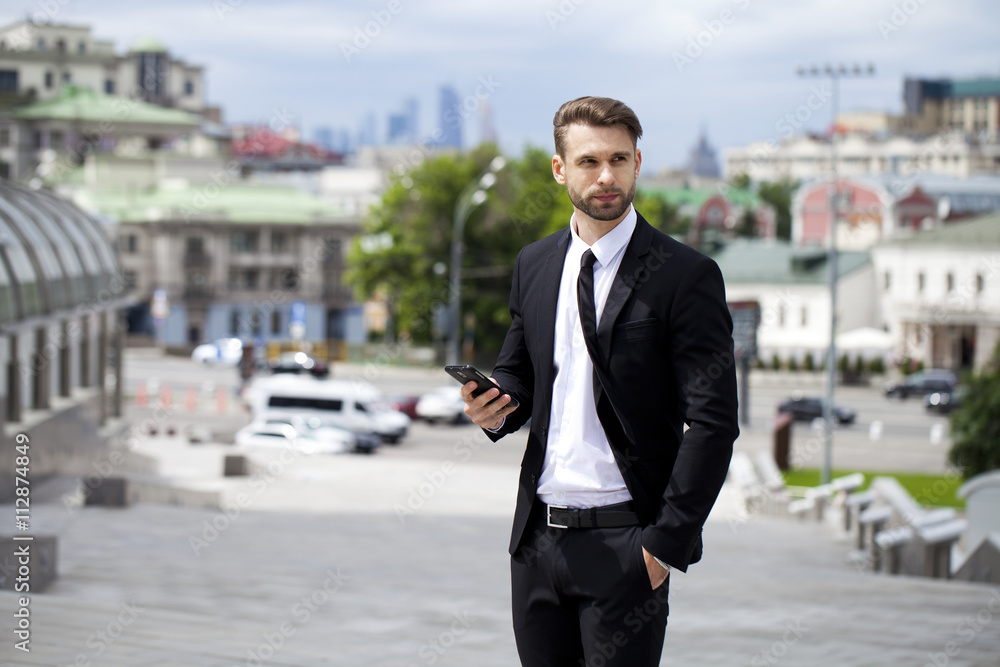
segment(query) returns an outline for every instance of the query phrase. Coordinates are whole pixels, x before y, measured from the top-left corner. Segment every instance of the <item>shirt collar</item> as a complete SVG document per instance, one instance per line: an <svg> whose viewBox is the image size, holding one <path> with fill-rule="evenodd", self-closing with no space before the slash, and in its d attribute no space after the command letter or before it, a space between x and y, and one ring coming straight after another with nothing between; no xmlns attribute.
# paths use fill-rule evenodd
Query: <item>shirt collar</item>
<svg viewBox="0 0 1000 667"><path fill-rule="evenodd" d="M637 222L637 214L634 207L630 205L629 211L623 220L614 228L602 237L591 246L587 245L578 235L575 223L571 218L570 228L572 239L572 245L576 247L581 255L589 248L593 253L600 267L608 266L613 260L627 245L635 229Z"/></svg>

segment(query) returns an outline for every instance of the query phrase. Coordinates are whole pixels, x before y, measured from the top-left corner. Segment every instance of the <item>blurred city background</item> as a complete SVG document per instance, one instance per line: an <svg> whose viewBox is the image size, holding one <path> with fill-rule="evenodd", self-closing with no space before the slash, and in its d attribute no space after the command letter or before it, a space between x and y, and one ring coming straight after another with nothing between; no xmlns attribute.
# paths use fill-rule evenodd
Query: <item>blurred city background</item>
<svg viewBox="0 0 1000 667"><path fill-rule="evenodd" d="M664 664L1000 665L1000 51L996 38L1000 9L985 0L810 3L729 1L648 4L591 0L486 4L397 0L359 4L209 0L144 7L112 1L41 0L0 10L0 515L0 605L5 619L0 665L516 665L507 589L506 540L524 434L493 444L468 422L446 362L491 368L509 323L510 274L519 248L567 225L573 208L551 175L551 117L562 102L591 93L625 100L643 121L643 163L634 206L654 226L713 257L721 266L734 319L742 430L725 489L706 531L706 562L674 579ZM17 536L32 535L30 606L21 602ZM30 654L16 633L23 608L31 608Z"/></svg>

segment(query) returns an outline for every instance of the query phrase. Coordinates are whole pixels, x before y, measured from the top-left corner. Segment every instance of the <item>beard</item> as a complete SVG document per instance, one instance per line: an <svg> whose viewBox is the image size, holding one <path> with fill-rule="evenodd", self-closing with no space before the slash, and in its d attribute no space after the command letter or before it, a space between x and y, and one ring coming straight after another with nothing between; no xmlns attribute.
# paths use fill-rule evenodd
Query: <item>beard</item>
<svg viewBox="0 0 1000 667"><path fill-rule="evenodd" d="M579 192L567 186L567 192L570 199L575 208L595 220L604 221L613 221L623 216L628 210L634 198L636 190L636 184L634 180L627 194L620 188L615 188L599 191L585 197ZM597 201L595 197L610 194L617 194L621 197L614 202L608 204Z"/></svg>

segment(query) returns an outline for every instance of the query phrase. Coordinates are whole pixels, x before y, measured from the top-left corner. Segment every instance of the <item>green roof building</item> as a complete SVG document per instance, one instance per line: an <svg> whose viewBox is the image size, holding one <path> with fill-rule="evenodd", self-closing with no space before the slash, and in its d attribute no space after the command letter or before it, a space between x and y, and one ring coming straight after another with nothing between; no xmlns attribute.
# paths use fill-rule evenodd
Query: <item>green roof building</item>
<svg viewBox="0 0 1000 667"><path fill-rule="evenodd" d="M4 80L0 97L0 176L25 181L41 175L38 167L54 161L52 153L65 155L53 169L80 162L84 153L112 150L134 153L143 148L157 149L182 134L197 130L204 120L219 121L219 110L206 106L203 68L172 57L166 46L151 37L137 40L125 54L116 54L113 42L94 38L89 26L23 20L0 28L0 67Z"/></svg>
<svg viewBox="0 0 1000 667"><path fill-rule="evenodd" d="M19 107L0 117L0 176L18 180L28 180L36 175L52 181L81 165L89 155L96 153L139 154L164 148L176 139L197 134L203 121L199 116L183 110L166 108L140 100L104 94L80 87L66 85L58 97Z"/></svg>
<svg viewBox="0 0 1000 667"><path fill-rule="evenodd" d="M79 191L78 202L83 208L98 212L112 224L125 279L140 304L129 312L130 332L152 335L165 345L184 346L229 337L271 343L290 339L293 305L305 315L303 338L332 357L339 355L337 342L364 336L361 312L343 278L350 239L360 231L361 217L347 213L317 196L297 188L240 181L236 173L195 186L181 181L136 191ZM149 306L154 294L166 295L169 312L157 323Z"/></svg>
<svg viewBox="0 0 1000 667"><path fill-rule="evenodd" d="M637 188L642 194L659 198L678 209L678 216L692 221L685 242L697 247L721 238L735 238L738 229L744 226L748 214L752 220L756 235L761 238L772 239L776 237L776 217L773 208L765 202L752 190L728 187L722 184L718 187L665 187L646 182Z"/></svg>
<svg viewBox="0 0 1000 667"><path fill-rule="evenodd" d="M830 302L828 255L825 249L796 247L779 240L737 239L726 243L710 255L719 265L725 280L728 302L755 301L761 305L761 319L757 339L760 358L768 362L775 354L784 362L794 357L799 364L809 355L817 368L822 362L829 346ZM874 277L870 255L866 252L843 252L838 255L838 334L879 326L877 301L873 288ZM864 350L867 357L881 352L877 350Z"/></svg>

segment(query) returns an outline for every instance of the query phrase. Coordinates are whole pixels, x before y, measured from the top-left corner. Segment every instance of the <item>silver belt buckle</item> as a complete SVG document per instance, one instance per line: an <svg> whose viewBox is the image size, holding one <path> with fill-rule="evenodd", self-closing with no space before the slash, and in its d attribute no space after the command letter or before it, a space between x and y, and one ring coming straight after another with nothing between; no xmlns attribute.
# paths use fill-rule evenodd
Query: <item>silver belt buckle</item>
<svg viewBox="0 0 1000 667"><path fill-rule="evenodd" d="M563 506L547 505L547 514L546 518L548 527L553 527L563 529L567 529L570 527L565 525L556 524L552 522L551 509L564 510L569 510L568 506Z"/></svg>

